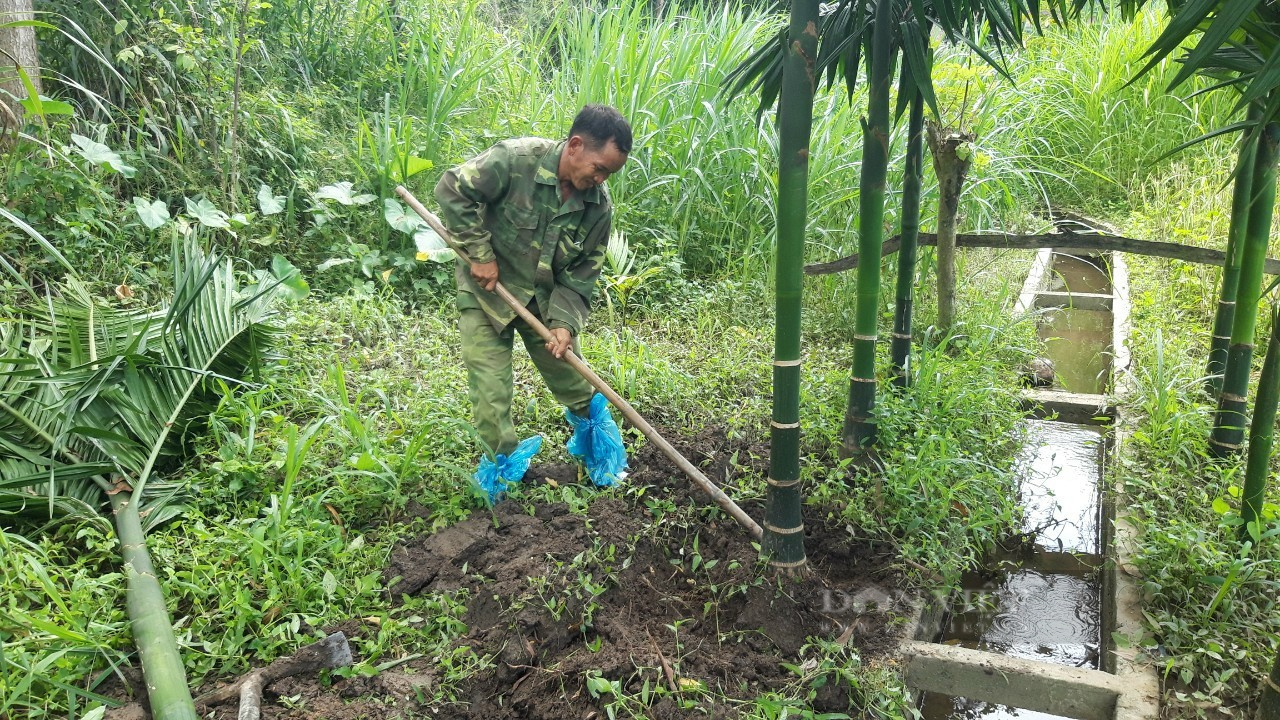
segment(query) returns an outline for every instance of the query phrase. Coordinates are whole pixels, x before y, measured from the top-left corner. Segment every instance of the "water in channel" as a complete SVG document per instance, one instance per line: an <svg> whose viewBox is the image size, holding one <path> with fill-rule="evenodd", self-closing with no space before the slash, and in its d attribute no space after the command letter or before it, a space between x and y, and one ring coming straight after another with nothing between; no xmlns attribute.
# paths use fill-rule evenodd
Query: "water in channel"
<svg viewBox="0 0 1280 720"><path fill-rule="evenodd" d="M1021 503L1024 509L1024 546L992 558L987 571L964 578L961 595L951 609L940 642L1051 663L1094 669L1100 668L1102 612L1101 480L1106 436L1096 427L1027 418L1022 427L1022 448L1019 459ZM1105 394L1110 378L1113 312L1073 307L1047 309L1037 329L1056 372L1054 388L1075 393ZM1105 295L1113 291L1107 262L1103 259L1055 253L1043 291ZM1057 720L1058 716L964 698L926 693L920 706L925 720L956 720L964 718Z"/></svg>
<svg viewBox="0 0 1280 720"><path fill-rule="evenodd" d="M1107 390L1111 359L1110 352L1113 317L1111 311L1067 307L1047 309L1038 327L1038 336L1044 341L1045 353L1056 368L1055 388L1075 393L1101 394ZM1100 260L1060 254L1055 254L1046 289L1071 293L1105 294L1110 292L1110 280Z"/></svg>
<svg viewBox="0 0 1280 720"><path fill-rule="evenodd" d="M1025 515L1023 530L1029 538L1028 546L995 559L993 571L965 577L960 597L952 608L941 642L1046 662L1098 669L1101 638L1100 474L1103 436L1098 428L1028 418L1023 428L1022 475L1021 489ZM1058 716L927 692L920 709L927 720L1027 718L1048 719Z"/></svg>

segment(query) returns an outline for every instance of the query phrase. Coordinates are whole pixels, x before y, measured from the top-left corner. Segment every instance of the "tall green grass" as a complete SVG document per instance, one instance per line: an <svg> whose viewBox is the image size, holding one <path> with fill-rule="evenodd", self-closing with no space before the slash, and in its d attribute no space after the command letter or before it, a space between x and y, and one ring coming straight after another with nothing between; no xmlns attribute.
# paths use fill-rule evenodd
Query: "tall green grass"
<svg viewBox="0 0 1280 720"><path fill-rule="evenodd" d="M1164 90L1179 67L1172 57L1161 62L1153 71L1133 82L1144 61L1142 53L1158 36L1166 20L1160 10L1148 7L1129 22L1112 17L1084 21L1066 31L1055 30L1042 37L1028 38L1026 51L1011 59L1012 85L1000 79L983 90L992 94L983 121L992 135L1001 136L1000 145L1021 155L1024 162L1061 180L1047 183L1054 204L1111 214L1128 210L1143 181L1164 172L1173 161L1161 158L1180 145L1231 123L1234 98L1217 91L1190 100L1186 96L1209 85L1199 80L1173 96ZM1230 141L1218 139L1188 153L1192 156L1207 153L1220 156L1230 150Z"/></svg>

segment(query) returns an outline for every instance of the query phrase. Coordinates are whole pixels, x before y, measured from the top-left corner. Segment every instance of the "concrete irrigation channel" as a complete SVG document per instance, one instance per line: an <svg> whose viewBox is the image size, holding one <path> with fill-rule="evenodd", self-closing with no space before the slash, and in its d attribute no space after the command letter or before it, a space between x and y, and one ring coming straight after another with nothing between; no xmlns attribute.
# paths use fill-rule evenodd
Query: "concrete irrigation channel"
<svg viewBox="0 0 1280 720"><path fill-rule="evenodd" d="M1020 489L1027 546L992 559L986 572L966 578L959 593L921 608L913 639L902 648L907 680L921 698L921 711L927 720L962 718L1078 718L1082 720L1143 720L1159 716L1159 687L1156 672L1132 650L1115 645L1114 636L1137 636L1141 623L1136 580L1126 570L1134 530L1125 517L1124 488L1108 475L1125 427L1111 398L1123 396L1127 390L1128 283L1123 254L1060 247L1039 250L1014 312L1035 317L1053 372L1042 387L1023 391L1029 418L1023 423Z"/></svg>

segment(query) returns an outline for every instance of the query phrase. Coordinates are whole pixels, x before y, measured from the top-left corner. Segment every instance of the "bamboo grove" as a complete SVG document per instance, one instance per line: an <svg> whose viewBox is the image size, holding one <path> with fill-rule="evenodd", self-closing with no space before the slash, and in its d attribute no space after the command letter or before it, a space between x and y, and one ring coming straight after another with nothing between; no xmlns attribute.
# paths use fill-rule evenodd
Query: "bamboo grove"
<svg viewBox="0 0 1280 720"><path fill-rule="evenodd" d="M941 123L932 84L930 34L936 26L948 41L966 44L997 69L1006 49L1021 45L1023 21L1040 31L1040 5L1027 3L856 1L844 0L823 10L817 65L829 88L841 77L851 99L856 80L864 75L869 88L863 131L858 240L859 257L852 365L841 452L856 458L873 451L876 440L876 357L881 264L864 260L881 256L893 75L898 72L897 117L910 108L902 216L902 235L892 341L893 384L910 386L911 295L919 221L918 184L923 150L919 141L924 104ZM1189 40L1197 39L1169 88L1170 92L1199 73L1219 80L1216 90L1238 93L1238 111L1248 111L1247 118L1204 137L1234 132L1241 136L1228 241L1228 263L1224 268L1206 386L1219 397L1212 437L1206 439L1214 453L1229 457L1245 448L1248 387L1262 286L1262 274L1275 196L1280 75L1267 72L1273 62L1266 55L1280 45L1280 12L1256 0L1225 2L1171 3L1169 25L1147 52L1148 62L1137 75L1146 73ZM760 94L760 115L777 101L780 126L801 112L789 106L784 71L791 45L782 35L760 47L725 80L730 97L750 91ZM804 246L793 238L794 224L783 230L780 202L778 267L793 267ZM1261 478L1251 476L1248 516L1255 525L1268 465L1259 458L1249 465ZM1047 5L1051 19L1066 23L1091 5L1081 0ZM950 304L941 289L939 318L943 335L952 330ZM778 338L791 335L799 314L778 315ZM1126 1L1113 9L1128 15L1144 4ZM964 176L961 169L951 200L952 215ZM792 467L798 460L773 458L774 467ZM1261 403L1274 403L1274 390L1259 393ZM798 452L790 443L773 449Z"/></svg>

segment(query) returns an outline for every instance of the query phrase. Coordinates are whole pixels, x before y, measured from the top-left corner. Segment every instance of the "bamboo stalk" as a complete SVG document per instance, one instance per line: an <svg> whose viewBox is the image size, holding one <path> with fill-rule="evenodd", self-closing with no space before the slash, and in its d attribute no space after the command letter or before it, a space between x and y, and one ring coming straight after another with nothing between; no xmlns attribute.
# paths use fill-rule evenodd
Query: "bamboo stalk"
<svg viewBox="0 0 1280 720"><path fill-rule="evenodd" d="M801 335L804 245L807 219L808 170L816 72L818 0L794 0L792 7L778 112L779 134L779 166L775 276L775 339L770 461L762 553L773 568L796 573L806 566L800 471L800 438L799 415L801 366Z"/></svg>
<svg viewBox="0 0 1280 720"><path fill-rule="evenodd" d="M911 100L908 121L908 136L903 187L901 234L901 245L898 257L894 329L891 342L893 385L904 388L911 384L910 352L912 339L913 299L920 221L920 207L922 191L923 157L923 94L918 92Z"/></svg>
<svg viewBox="0 0 1280 720"><path fill-rule="evenodd" d="M1280 401L1280 325L1280 306L1273 306L1271 315L1272 327L1259 382L1249 436L1245 477L1242 499L1241 514L1244 523L1239 530L1241 543L1252 540L1249 524L1258 522L1261 517L1268 481L1271 473L1270 464L1274 443L1277 406Z"/></svg>
<svg viewBox="0 0 1280 720"><path fill-rule="evenodd" d="M570 350L566 350L563 359L620 410L629 422L638 429L673 462L702 490L744 527L755 540L762 540L763 531L738 505L675 448L623 398L606 383L580 358ZM455 244L450 233L436 216L424 206L403 186L396 186L396 193L425 221L429 224L461 259L469 264L471 260ZM545 341L552 341L552 335L542 322L523 305L499 282L494 290L496 294Z"/></svg>
<svg viewBox="0 0 1280 720"><path fill-rule="evenodd" d="M890 93L895 55L893 39L895 29L892 1L880 0L876 5L875 18L870 32L868 62L868 116L864 126L864 138L860 182L859 253L865 257L880 257L884 234L883 221L889 146ZM863 263L858 269L856 295L854 349L849 393L842 436L842 453L852 457L861 456L876 440L877 428L874 412L876 393L875 362L881 277L880 263Z"/></svg>
<svg viewBox="0 0 1280 720"><path fill-rule="evenodd" d="M1262 282L1264 260L1271 228L1276 191L1276 165L1280 152L1280 126L1272 122L1264 128L1257 140L1248 227L1242 252L1239 286L1237 292L1237 311L1233 320L1231 339L1209 448L1212 453L1220 457L1238 453L1243 445L1247 414L1247 398Z"/></svg>
<svg viewBox="0 0 1280 720"><path fill-rule="evenodd" d="M164 596L146 546L136 500L131 500L127 490L110 494L127 583L126 604L132 631L141 662L149 702L154 720L195 720L197 716L185 675L184 665L178 650Z"/></svg>
<svg viewBox="0 0 1280 720"><path fill-rule="evenodd" d="M1219 299L1214 320L1206 381L1207 388L1214 397L1221 392L1236 305L1244 238L1247 231L1255 155L1251 132L1242 134L1233 191L1230 220L1225 255L1225 262L1221 276ZM1250 116L1256 118L1258 111L1254 105L1250 107Z"/></svg>

